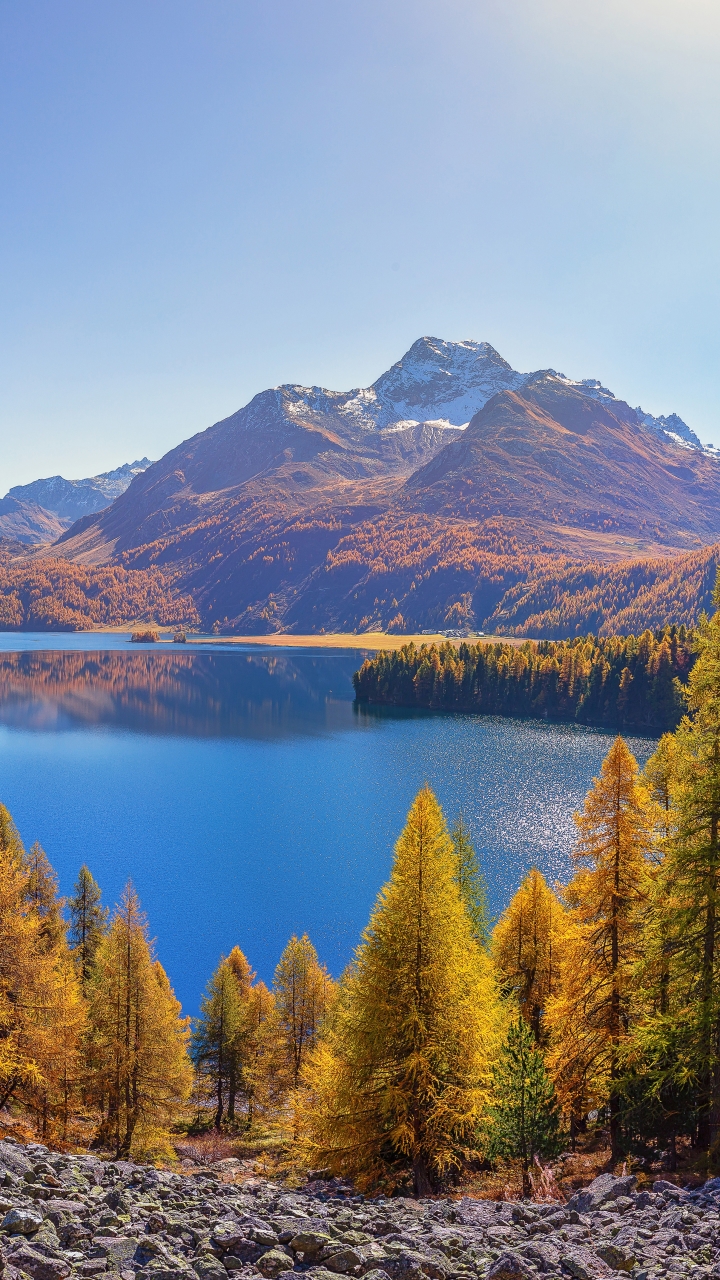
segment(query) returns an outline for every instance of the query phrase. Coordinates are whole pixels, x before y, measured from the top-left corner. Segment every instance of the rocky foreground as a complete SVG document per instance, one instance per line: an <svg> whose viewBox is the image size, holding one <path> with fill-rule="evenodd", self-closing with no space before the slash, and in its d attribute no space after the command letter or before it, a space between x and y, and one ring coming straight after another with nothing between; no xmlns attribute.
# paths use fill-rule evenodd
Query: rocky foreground
<svg viewBox="0 0 720 1280"><path fill-rule="evenodd" d="M542 1204L442 1199L416 1202L401 1198L368 1200L343 1193L335 1184L292 1192L261 1178L233 1184L210 1172L189 1176L119 1161L107 1162L90 1155L70 1156L51 1152L44 1146L1 1141L0 1146L0 1266L3 1280L62 1280L69 1276L104 1276L106 1280L228 1280L279 1280L306 1274L310 1280L337 1280L338 1276L361 1276L374 1280L528 1280L540 1276L595 1280L621 1272L642 1280L665 1276L720 1277L720 1178L688 1193L663 1180L637 1194L634 1178L603 1175L567 1202Z"/></svg>

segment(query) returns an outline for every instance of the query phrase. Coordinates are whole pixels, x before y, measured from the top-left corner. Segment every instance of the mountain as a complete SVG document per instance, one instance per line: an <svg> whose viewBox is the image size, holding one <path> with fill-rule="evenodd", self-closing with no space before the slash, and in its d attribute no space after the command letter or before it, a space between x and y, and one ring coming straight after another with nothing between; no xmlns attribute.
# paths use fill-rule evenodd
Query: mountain
<svg viewBox="0 0 720 1280"><path fill-rule="evenodd" d="M0 500L0 539L11 539L22 544L48 544L54 542L68 528L69 522L61 520L54 513L31 501L22 501L9 495Z"/></svg>
<svg viewBox="0 0 720 1280"><path fill-rule="evenodd" d="M521 519L537 531L576 526L586 530L608 531L653 539L669 545L697 545L697 540L710 543L720 535L720 461L701 448L682 448L647 425L637 411L613 397L587 396L581 385L559 378L551 371L530 376L519 390L499 392L473 417L466 430L413 475L403 490L414 510L485 519L494 515Z"/></svg>
<svg viewBox="0 0 720 1280"><path fill-rule="evenodd" d="M675 414L657 419L617 398L597 380L574 381L552 369L519 374L488 344L423 338L370 387L344 392L288 384L262 392L236 413L184 442L133 478L127 489L105 510L87 513L60 537L53 552L87 566L114 563L144 569L160 565L195 602L205 625L233 631L405 628L476 624L499 608L504 593L535 574L582 562L605 562L692 550L720 538L720 461Z"/></svg>
<svg viewBox="0 0 720 1280"><path fill-rule="evenodd" d="M12 487L0 502L0 536L9 537L28 544L55 541L74 521L87 514L93 514L107 507L126 490L132 479L153 464L145 458L99 475L79 480L67 480L59 475Z"/></svg>

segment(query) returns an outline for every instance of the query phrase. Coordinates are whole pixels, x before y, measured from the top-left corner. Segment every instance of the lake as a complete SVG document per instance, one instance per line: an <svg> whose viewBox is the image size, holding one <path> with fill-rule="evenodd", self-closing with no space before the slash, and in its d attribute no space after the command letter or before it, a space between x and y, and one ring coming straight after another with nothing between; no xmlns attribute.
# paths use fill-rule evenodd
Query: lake
<svg viewBox="0 0 720 1280"><path fill-rule="evenodd" d="M461 810L480 854L495 912L502 909L528 869L536 864L551 881L568 877L574 833L572 818L613 739L611 734L570 725L414 711L357 708L350 678L364 656L360 652L249 647L198 651L189 646L129 646L126 637L20 635L0 634L0 799L11 811L27 844L39 839L59 875L62 893L69 894L82 861L87 862L111 906L131 877L147 912L158 952L186 1012L197 1013L200 995L220 955L237 943L267 983L290 934L307 931L331 972L337 976L349 958L391 865L392 849L415 793L426 781L435 790L451 822ZM642 764L655 746L651 739L631 738L630 745Z"/></svg>

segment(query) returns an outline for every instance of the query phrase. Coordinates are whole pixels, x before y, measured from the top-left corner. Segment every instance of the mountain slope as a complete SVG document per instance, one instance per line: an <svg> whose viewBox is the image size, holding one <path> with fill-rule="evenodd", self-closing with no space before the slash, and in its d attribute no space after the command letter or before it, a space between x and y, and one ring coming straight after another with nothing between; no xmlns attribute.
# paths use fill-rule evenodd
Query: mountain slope
<svg viewBox="0 0 720 1280"><path fill-rule="evenodd" d="M128 486L134 477L153 464L145 458L93 477L70 481L59 475L37 480L25 485L14 486L0 502L0 536L8 537L27 544L49 543L55 541L75 521L85 515L97 513L110 505Z"/></svg>
<svg viewBox="0 0 720 1280"><path fill-rule="evenodd" d="M561 571L579 562L676 553L720 538L720 462L676 415L656 419L617 399L595 379L577 383L552 370L519 374L487 343L451 343L425 337L370 387L345 393L288 385L262 392L240 411L181 444L139 475L108 509L79 520L57 543L56 552L85 566L114 562L141 569L159 566L171 572L179 590L191 593L205 624L236 631L347 629L472 625L499 609L505 593L538 573Z"/></svg>
<svg viewBox="0 0 720 1280"><path fill-rule="evenodd" d="M68 522L61 520L58 516L32 501L21 501L8 495L0 501L0 538L5 538L26 544L48 544L54 542L68 526Z"/></svg>
<svg viewBox="0 0 720 1280"><path fill-rule="evenodd" d="M67 480L58 475L11 488L6 496L21 502L31 502L64 519L73 521L87 514L100 511L112 503L128 486L136 475L140 474L153 464L147 457L105 473L79 480Z"/></svg>
<svg viewBox="0 0 720 1280"><path fill-rule="evenodd" d="M720 537L720 464L701 450L679 449L646 428L636 412L621 401L592 398L551 374L537 374L518 391L500 392L473 418L464 433L413 475L404 488L413 509L448 515L521 517L537 530L568 526L652 537L673 546L691 546Z"/></svg>

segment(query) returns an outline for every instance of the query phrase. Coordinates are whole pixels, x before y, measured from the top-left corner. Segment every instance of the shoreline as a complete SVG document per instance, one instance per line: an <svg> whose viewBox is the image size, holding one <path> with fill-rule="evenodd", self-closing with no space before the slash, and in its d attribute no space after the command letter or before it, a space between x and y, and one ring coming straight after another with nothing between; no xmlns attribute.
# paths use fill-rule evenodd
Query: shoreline
<svg viewBox="0 0 720 1280"><path fill-rule="evenodd" d="M391 634L380 632L359 633L296 634L290 633L274 633L262 635L227 636L199 635L188 634L186 644L191 647L208 646L251 646L293 648L354 649L360 650L375 649L398 650L411 642L417 646L447 643L457 645L467 643L473 645L503 643L518 647L525 643L528 637L516 637L474 634L462 637L448 637L441 633L425 634ZM116 628L105 628L90 632L76 633L87 635L130 635L131 631L124 626ZM173 643L172 637L177 628L151 628L157 631L160 644ZM136 629L142 629L139 623Z"/></svg>

